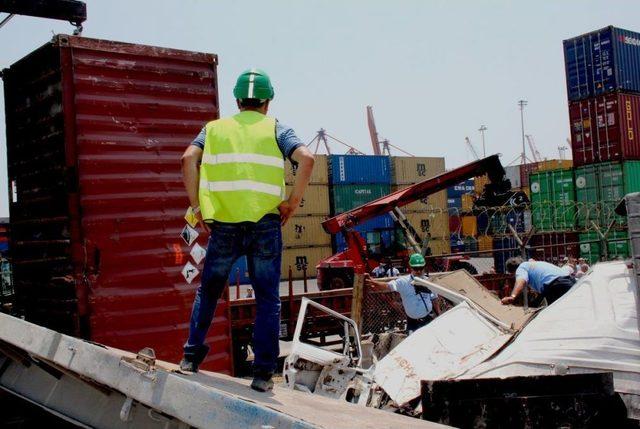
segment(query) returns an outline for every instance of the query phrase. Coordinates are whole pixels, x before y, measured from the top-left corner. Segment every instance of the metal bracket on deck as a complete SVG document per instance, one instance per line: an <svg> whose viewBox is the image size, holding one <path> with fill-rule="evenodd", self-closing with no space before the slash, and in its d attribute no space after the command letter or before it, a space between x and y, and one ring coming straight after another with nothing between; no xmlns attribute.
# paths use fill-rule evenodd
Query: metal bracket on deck
<svg viewBox="0 0 640 429"><path fill-rule="evenodd" d="M155 371L156 357L155 352L152 348L146 347L137 353L136 358L128 357L121 357L121 363L143 373L147 377L155 381Z"/></svg>

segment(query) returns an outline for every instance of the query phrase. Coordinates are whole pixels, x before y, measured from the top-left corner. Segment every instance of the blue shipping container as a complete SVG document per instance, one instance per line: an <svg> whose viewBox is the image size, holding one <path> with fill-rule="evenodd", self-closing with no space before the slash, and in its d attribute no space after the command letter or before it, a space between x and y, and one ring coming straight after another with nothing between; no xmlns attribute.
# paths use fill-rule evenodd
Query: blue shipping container
<svg viewBox="0 0 640 429"><path fill-rule="evenodd" d="M371 252L378 253L383 248L392 246L395 234L394 227L394 220L388 215L382 215L358 225L355 230L359 232L367 242ZM346 250L347 246L346 242L342 233L339 233L334 236L335 238L336 251L339 252Z"/></svg>
<svg viewBox="0 0 640 429"><path fill-rule="evenodd" d="M331 184L362 184L391 183L391 173L389 157L385 156L345 155L331 155L329 158L329 179Z"/></svg>
<svg viewBox="0 0 640 429"><path fill-rule="evenodd" d="M447 204L449 209L456 209L461 210L462 207L462 203L461 198L448 198L447 200ZM450 214L455 212L455 210L449 210Z"/></svg>
<svg viewBox="0 0 640 429"><path fill-rule="evenodd" d="M495 268L496 273L505 273L505 262L511 257L519 255L522 253L517 248L518 246L515 238L506 236L504 237L494 237L493 242L494 270ZM501 250L503 249L516 249L514 250Z"/></svg>
<svg viewBox="0 0 640 429"><path fill-rule="evenodd" d="M228 280L230 285L232 286L237 284L237 278L239 273L240 279L240 284L250 284L250 280L248 270L247 260L246 256L242 256L236 260L231 269Z"/></svg>
<svg viewBox="0 0 640 429"><path fill-rule="evenodd" d="M461 236L457 234L451 234L450 237L450 241L451 253L462 252L466 251L465 250L465 244Z"/></svg>
<svg viewBox="0 0 640 429"><path fill-rule="evenodd" d="M592 97L609 92L619 90L630 92L640 92L640 33L630 31L610 26L605 28L564 41L565 66L568 97L570 101L578 100Z"/></svg>
<svg viewBox="0 0 640 429"><path fill-rule="evenodd" d="M474 179L469 179L465 181L451 187L447 189L447 198L461 198L462 195L474 192Z"/></svg>

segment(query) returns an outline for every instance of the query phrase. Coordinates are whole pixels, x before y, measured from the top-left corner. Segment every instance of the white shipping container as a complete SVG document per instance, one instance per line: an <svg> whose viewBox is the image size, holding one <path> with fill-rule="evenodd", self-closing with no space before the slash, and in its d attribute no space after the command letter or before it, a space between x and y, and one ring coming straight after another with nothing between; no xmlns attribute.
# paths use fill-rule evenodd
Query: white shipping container
<svg viewBox="0 0 640 429"><path fill-rule="evenodd" d="M519 164L514 166L509 166L505 167L506 176L511 182L511 189L517 188L521 188L522 184L521 183L521 168Z"/></svg>

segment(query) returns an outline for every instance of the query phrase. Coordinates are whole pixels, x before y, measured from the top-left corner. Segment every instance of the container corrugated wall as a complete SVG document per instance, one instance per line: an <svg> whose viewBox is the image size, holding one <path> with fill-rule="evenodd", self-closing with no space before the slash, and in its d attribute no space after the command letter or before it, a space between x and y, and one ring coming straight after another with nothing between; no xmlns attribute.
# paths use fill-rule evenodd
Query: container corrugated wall
<svg viewBox="0 0 640 429"><path fill-rule="evenodd" d="M331 236L324 231L321 224L326 218L326 216L295 216L290 218L286 225L282 228L283 242L285 247L299 247L322 246L327 246L331 245Z"/></svg>
<svg viewBox="0 0 640 429"><path fill-rule="evenodd" d="M354 185L343 185L331 187L330 195L332 211L332 215L342 213L389 194L391 190L389 184L356 184Z"/></svg>
<svg viewBox="0 0 640 429"><path fill-rule="evenodd" d="M564 50L568 99L572 101L591 97L618 90L636 92L640 92L640 33L638 33L609 26L602 29L563 41Z"/></svg>
<svg viewBox="0 0 640 429"><path fill-rule="evenodd" d="M329 186L325 184L314 184L307 187L297 210L294 216L319 215L328 215L330 212L330 205ZM287 197L291 194L292 188L291 186L286 186L286 193Z"/></svg>
<svg viewBox="0 0 640 429"><path fill-rule="evenodd" d="M308 278L316 277L317 273L316 267L319 261L332 255L332 246L326 246L324 247L309 247L284 249L282 255L281 270L283 280L288 279L288 270L291 265L293 279L302 279L304 276L304 267L306 266L306 273Z"/></svg>
<svg viewBox="0 0 640 429"><path fill-rule="evenodd" d="M538 231L546 231L572 229L575 225L576 218L575 187L574 183L573 170L551 170L530 174L532 224Z"/></svg>
<svg viewBox="0 0 640 429"><path fill-rule="evenodd" d="M401 207L402 212L431 211L441 211L445 213L447 212L448 200L446 196L446 191L441 191L427 197ZM393 192L407 188L410 185L393 185L391 188L391 192ZM459 203L457 199L450 199L455 201L451 203L454 206ZM456 206L459 208L462 206L458 205Z"/></svg>
<svg viewBox="0 0 640 429"><path fill-rule="evenodd" d="M333 185L366 184L378 184L382 183L387 184L391 184L391 168L388 156L337 155L329 155L329 182Z"/></svg>
<svg viewBox="0 0 640 429"><path fill-rule="evenodd" d="M579 166L599 162L618 161L640 159L640 96L620 93L613 93L570 103L569 108L572 153L575 166Z"/></svg>
<svg viewBox="0 0 640 429"><path fill-rule="evenodd" d="M575 232L551 232L549 233L534 234L529 241L532 248L532 257L537 260L549 262L559 266L564 257L577 257L579 253L578 234Z"/></svg>
<svg viewBox="0 0 640 429"><path fill-rule="evenodd" d="M436 176L445 172L445 162L444 158L428 157L391 157L392 180L395 185L406 185L418 183L432 177Z"/></svg>
<svg viewBox="0 0 640 429"><path fill-rule="evenodd" d="M604 255L599 234L596 232L588 232L579 234L579 242L580 256L586 259L589 264L593 264L603 259ZM627 231L611 231L607 238L607 255L609 260L614 259L625 259L629 257L629 244Z"/></svg>
<svg viewBox="0 0 640 429"><path fill-rule="evenodd" d="M319 184L326 185L329 183L328 172L328 157L325 155L314 155L315 160L313 170L310 179L310 184ZM288 158L285 162L285 183L288 185L292 185L295 181L297 170L297 165L294 165Z"/></svg>
<svg viewBox="0 0 640 429"><path fill-rule="evenodd" d="M180 272L190 258L189 249L180 237L188 201L182 182L179 159L185 148L206 122L218 117L216 59L214 55L68 36L57 37L4 72L9 180L16 184L17 200L10 204L15 284L29 320L72 334L135 352L146 346L154 348L159 359L177 362L181 357L198 277L189 285ZM230 373L232 369L229 312L225 298L217 308L215 322L206 339L212 350L202 368ZM197 243L206 247L206 235L201 233Z"/></svg>
<svg viewBox="0 0 640 429"><path fill-rule="evenodd" d="M580 167L575 170L576 197L578 205L578 225L582 227L591 227L593 222L602 227L607 227L614 219L619 227L626 225L626 218L616 215L614 211L616 206L622 197L628 193L640 191L640 161L628 161L621 163L602 163Z"/></svg>

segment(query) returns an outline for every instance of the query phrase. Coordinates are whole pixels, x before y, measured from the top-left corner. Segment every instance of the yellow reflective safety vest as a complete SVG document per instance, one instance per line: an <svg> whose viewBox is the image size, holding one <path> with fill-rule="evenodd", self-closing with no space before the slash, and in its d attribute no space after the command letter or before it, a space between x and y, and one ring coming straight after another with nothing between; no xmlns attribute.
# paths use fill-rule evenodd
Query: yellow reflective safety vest
<svg viewBox="0 0 640 429"><path fill-rule="evenodd" d="M206 133L205 143L200 170L199 199L203 220L235 223L247 221L256 222L269 213L279 214L277 207L283 201L285 194L284 171L284 159L276 140L275 119L254 111L242 111L234 116L209 122L205 127Z"/></svg>

